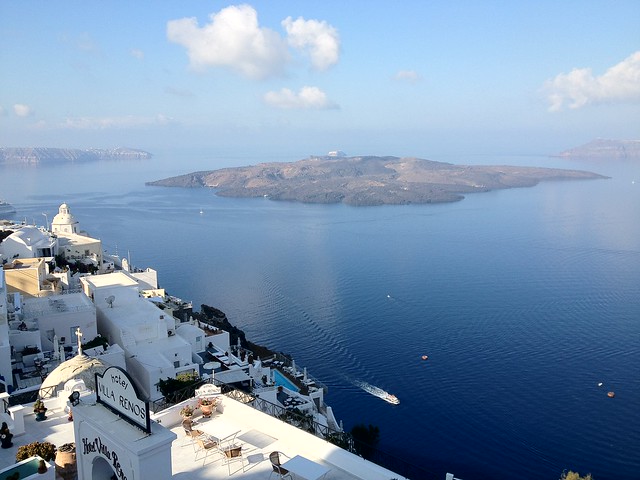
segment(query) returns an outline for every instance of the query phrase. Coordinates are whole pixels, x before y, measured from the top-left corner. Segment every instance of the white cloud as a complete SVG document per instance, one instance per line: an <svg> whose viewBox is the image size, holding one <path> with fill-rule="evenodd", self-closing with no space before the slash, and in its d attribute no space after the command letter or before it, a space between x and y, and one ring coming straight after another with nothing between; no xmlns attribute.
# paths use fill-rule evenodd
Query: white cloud
<svg viewBox="0 0 640 480"><path fill-rule="evenodd" d="M396 73L394 77L396 80L405 81L412 83L414 83L421 79L421 77L416 71L412 70L401 70Z"/></svg>
<svg viewBox="0 0 640 480"><path fill-rule="evenodd" d="M545 83L544 90L550 104L549 111L559 111L563 109L566 103L570 109L580 108L588 104L615 102L636 101L640 100L640 51L637 51L621 62L608 69L603 75L594 76L590 68L577 68L566 74L562 73Z"/></svg>
<svg viewBox="0 0 640 480"><path fill-rule="evenodd" d="M167 36L170 41L184 46L187 50L191 67L197 70L220 66L227 67L250 78L259 79L281 74L285 65L290 60L286 44L279 34L269 29L259 26L256 10L247 5L230 6L210 15L210 22L202 27L198 26L196 18L186 18L169 21L167 25Z"/></svg>
<svg viewBox="0 0 640 480"><path fill-rule="evenodd" d="M23 104L14 104L13 106L13 110L16 116L21 117L27 117L33 114L32 108L27 105Z"/></svg>
<svg viewBox="0 0 640 480"><path fill-rule="evenodd" d="M195 95L191 90L186 89L182 89L170 86L168 86L164 88L165 93L179 97L187 98L192 97L196 96Z"/></svg>
<svg viewBox="0 0 640 480"><path fill-rule="evenodd" d="M144 53L142 50L138 49L131 49L130 52L131 56L140 60L143 60L144 58Z"/></svg>
<svg viewBox="0 0 640 480"><path fill-rule="evenodd" d="M284 88L279 91L273 91L267 92L264 96L264 101L268 104L275 107L285 109L325 109L338 108L338 106L329 100L323 91L316 87L304 86L297 94L290 89Z"/></svg>
<svg viewBox="0 0 640 480"><path fill-rule="evenodd" d="M164 125L171 123L173 121L164 115L160 114L152 117L126 116L118 117L87 117L67 118L60 127L64 128L82 130L99 130L125 128L136 128L140 127Z"/></svg>
<svg viewBox="0 0 640 480"><path fill-rule="evenodd" d="M310 57L313 67L318 70L325 70L338 62L340 46L340 41L338 33L335 28L324 21L312 20L306 20L300 17L294 21L290 16L281 22L288 35L287 40L290 46L294 48L299 49L307 53Z"/></svg>
<svg viewBox="0 0 640 480"><path fill-rule="evenodd" d="M61 42L72 47L73 48L86 53L97 55L102 55L101 49L95 42L91 36L88 32L83 32L77 35L62 34L60 37Z"/></svg>

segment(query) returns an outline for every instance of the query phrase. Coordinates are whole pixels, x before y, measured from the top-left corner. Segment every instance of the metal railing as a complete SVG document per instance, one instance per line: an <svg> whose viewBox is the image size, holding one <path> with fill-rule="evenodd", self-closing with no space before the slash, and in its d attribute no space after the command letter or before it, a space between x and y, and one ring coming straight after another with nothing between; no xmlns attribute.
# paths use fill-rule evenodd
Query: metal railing
<svg viewBox="0 0 640 480"><path fill-rule="evenodd" d="M378 465L388 469L406 478L422 479L435 478L437 474L422 467L411 463L399 457L357 440L349 433L333 429L314 421L312 416L295 409L291 410L263 399L254 395L250 392L238 389L210 378L201 380L172 393L172 402L168 402L164 397L151 403L151 410L156 413L190 398L194 396L195 389L207 383L212 383L220 388L222 394L291 425L324 439L352 453L362 456L359 452L368 452L364 458Z"/></svg>

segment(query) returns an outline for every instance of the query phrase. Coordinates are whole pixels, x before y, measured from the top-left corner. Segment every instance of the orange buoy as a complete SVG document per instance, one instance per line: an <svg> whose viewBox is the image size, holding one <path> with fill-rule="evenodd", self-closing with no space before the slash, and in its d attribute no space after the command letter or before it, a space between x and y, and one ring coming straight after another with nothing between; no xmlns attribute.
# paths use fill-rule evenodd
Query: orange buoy
<svg viewBox="0 0 640 480"><path fill-rule="evenodd" d="M615 393L613 391L609 391L607 394L607 395L609 398L613 398L615 397Z"/></svg>
<svg viewBox="0 0 640 480"><path fill-rule="evenodd" d="M428 360L428 356L426 355L424 355L420 358L422 358L422 360Z"/></svg>

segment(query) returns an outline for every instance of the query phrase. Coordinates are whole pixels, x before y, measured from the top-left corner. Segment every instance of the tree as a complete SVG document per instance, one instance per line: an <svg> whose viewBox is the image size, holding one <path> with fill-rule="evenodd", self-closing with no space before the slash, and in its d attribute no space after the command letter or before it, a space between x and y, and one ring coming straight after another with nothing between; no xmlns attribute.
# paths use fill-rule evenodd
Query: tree
<svg viewBox="0 0 640 480"><path fill-rule="evenodd" d="M168 403L178 403L183 400L194 396L196 388L202 384L202 381L196 373L182 372L174 378L160 379L158 383L158 388Z"/></svg>
<svg viewBox="0 0 640 480"><path fill-rule="evenodd" d="M358 424L352 428L351 432L354 442L354 446L358 454L360 454L364 459L370 459L379 441L380 431L378 427L369 424L368 427L363 424Z"/></svg>
<svg viewBox="0 0 640 480"><path fill-rule="evenodd" d="M593 479L590 473L584 476L580 476L579 473L571 471L566 472L566 471L561 474L560 480L593 480Z"/></svg>

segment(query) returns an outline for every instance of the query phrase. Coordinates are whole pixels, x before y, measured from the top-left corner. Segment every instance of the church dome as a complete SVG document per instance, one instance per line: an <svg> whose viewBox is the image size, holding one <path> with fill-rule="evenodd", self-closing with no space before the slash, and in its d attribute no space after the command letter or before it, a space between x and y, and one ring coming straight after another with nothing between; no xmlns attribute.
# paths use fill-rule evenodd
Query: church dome
<svg viewBox="0 0 640 480"><path fill-rule="evenodd" d="M51 227L53 233L78 233L78 222L72 214L71 214L69 206L65 203L60 205L58 214L55 215L52 221Z"/></svg>
<svg viewBox="0 0 640 480"><path fill-rule="evenodd" d="M85 385L91 390L95 391L95 373L103 373L108 366L100 360L83 354L79 354L57 366L44 380L40 387L39 394L41 398L50 398L56 396L56 392L63 389L66 382L75 378L83 380Z"/></svg>

